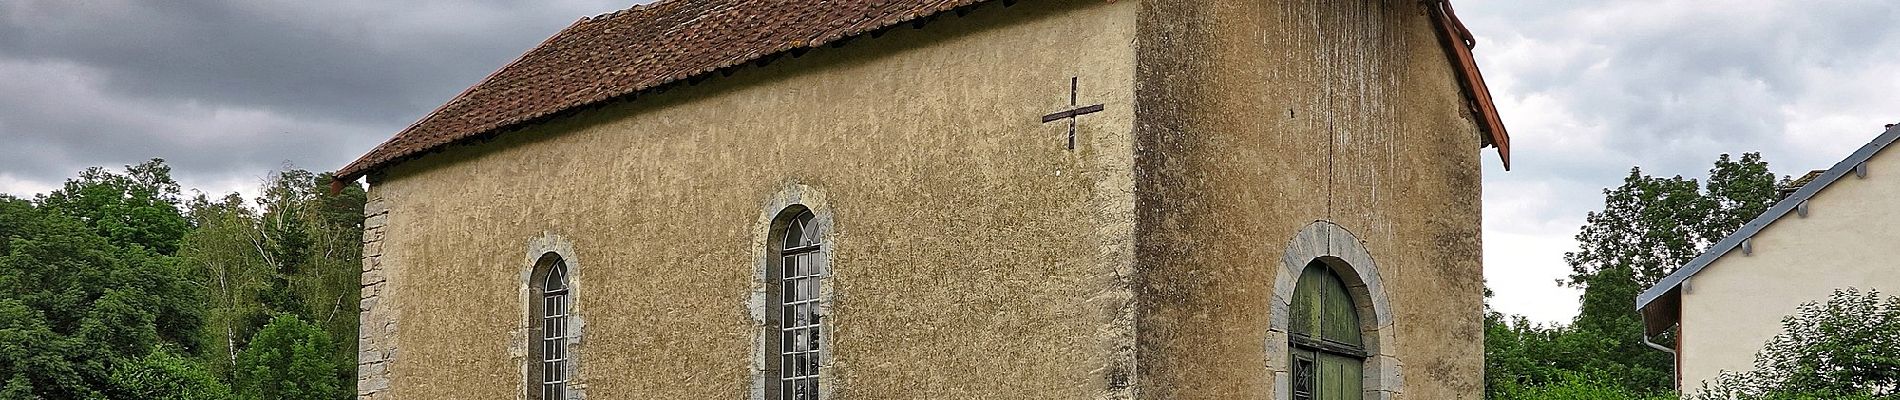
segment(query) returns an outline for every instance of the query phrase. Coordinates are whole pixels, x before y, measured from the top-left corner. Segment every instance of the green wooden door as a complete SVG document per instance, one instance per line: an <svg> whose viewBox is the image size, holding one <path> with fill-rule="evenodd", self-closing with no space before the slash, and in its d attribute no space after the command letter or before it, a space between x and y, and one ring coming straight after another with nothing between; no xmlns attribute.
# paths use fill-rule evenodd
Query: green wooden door
<svg viewBox="0 0 1900 400"><path fill-rule="evenodd" d="M1362 400L1363 394L1363 360L1358 358L1322 353L1319 362L1319 394L1318 399L1333 400Z"/></svg>
<svg viewBox="0 0 1900 400"><path fill-rule="evenodd" d="M1296 286L1292 303L1289 328L1289 349L1292 362L1291 400L1363 400L1363 369L1366 356L1356 306L1344 282L1326 265L1316 261L1305 268Z"/></svg>

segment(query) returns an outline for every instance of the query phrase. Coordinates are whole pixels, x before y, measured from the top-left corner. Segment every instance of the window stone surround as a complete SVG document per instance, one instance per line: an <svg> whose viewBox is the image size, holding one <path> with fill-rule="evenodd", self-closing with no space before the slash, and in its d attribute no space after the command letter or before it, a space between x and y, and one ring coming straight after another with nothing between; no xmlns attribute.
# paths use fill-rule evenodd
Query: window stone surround
<svg viewBox="0 0 1900 400"><path fill-rule="evenodd" d="M1393 328L1392 311L1375 262L1361 239L1345 228L1331 221L1319 220L1304 227L1288 242L1280 264L1276 268L1270 311L1270 328L1265 339L1268 372L1274 376L1275 399L1290 399L1290 360L1288 337L1290 305L1298 279L1306 266L1317 260L1332 268L1346 284L1360 312L1360 323L1366 349L1370 356L1366 359L1363 385L1366 399L1390 400L1402 393L1402 362L1396 355L1396 332Z"/></svg>
<svg viewBox="0 0 1900 400"><path fill-rule="evenodd" d="M539 343L539 339L530 334L535 331L532 325L540 322L540 316L535 314L541 295L532 282L537 272L558 260L565 264L567 276L568 303L566 367L568 384L566 400L584 400L587 386L584 371L580 366L583 359L585 329L582 263L577 257L572 240L549 232L544 233L529 240L517 283L519 302L522 308L517 324L512 333L508 353L517 366L520 384L517 397L527 399L531 390L539 390L539 377L529 377L530 363L540 362L529 349Z"/></svg>
<svg viewBox="0 0 1900 400"><path fill-rule="evenodd" d="M836 288L833 264L838 233L833 222L833 213L825 195L821 190L800 183L788 183L764 202L752 229L751 249L755 252L752 278L745 307L753 329L749 376L751 381L748 400L766 400L767 372L767 357L779 357L770 353L766 341L779 339L776 327L770 326L765 314L776 300L767 297L769 269L778 267L779 246L775 245L783 230L783 222L798 215L800 210L809 210L814 214L808 225L819 228L822 233L818 255L824 260L820 274L819 311L826 321L819 326L821 357L818 394L820 399L831 399L841 382L838 375L833 372L838 364L834 345L835 307Z"/></svg>

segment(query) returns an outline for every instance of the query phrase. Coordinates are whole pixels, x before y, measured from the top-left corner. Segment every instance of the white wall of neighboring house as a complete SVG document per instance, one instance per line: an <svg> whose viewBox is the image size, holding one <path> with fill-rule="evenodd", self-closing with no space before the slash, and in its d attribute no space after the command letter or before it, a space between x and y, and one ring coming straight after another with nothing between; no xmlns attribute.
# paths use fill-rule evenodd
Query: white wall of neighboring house
<svg viewBox="0 0 1900 400"><path fill-rule="evenodd" d="M1680 349L1682 389L1689 394L1725 370L1735 371L1752 369L1754 356L1769 339L1781 332L1781 319L1795 312L1800 303L1823 301L1837 288L1879 289L1884 295L1900 295L1900 201L1900 150L1888 148L1870 158L1866 178L1858 178L1851 172L1810 198L1807 217L1791 212L1752 237L1752 255L1738 247L1688 279L1682 299Z"/></svg>

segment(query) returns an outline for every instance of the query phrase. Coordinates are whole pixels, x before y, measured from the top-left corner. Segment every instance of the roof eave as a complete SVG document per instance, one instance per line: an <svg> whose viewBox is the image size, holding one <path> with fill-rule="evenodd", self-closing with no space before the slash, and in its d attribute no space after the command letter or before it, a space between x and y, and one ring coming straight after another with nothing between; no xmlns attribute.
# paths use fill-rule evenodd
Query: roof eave
<svg viewBox="0 0 1900 400"><path fill-rule="evenodd" d="M1823 174L1736 231L1638 296L1636 303L1636 309L1647 312L1651 305L1666 294L1673 293L1687 279L1738 247L1744 242L1809 200L1818 193L1853 171L1900 137L1900 125L1892 127L1828 170Z"/></svg>
<svg viewBox="0 0 1900 400"><path fill-rule="evenodd" d="M944 0L940 7L946 7L935 12L904 16L880 25L853 25L834 30L816 39L786 47L780 50L761 53L730 60L722 65L684 74L668 82L636 89L598 101L576 105L554 112L525 118L450 141L450 143L384 157L374 157L381 154L405 133L460 100L470 92L491 80L496 75L524 59L568 30L593 20L593 18L583 18L528 50L515 60L476 83L392 137L337 171L332 180L336 182L353 182L388 166L426 154L455 143L514 129L522 125L540 121L547 117L620 99L633 97L680 82L684 82L761 60L814 49L861 36L872 34L886 28L933 19L943 14L1000 1L996 0ZM1013 5L1017 0L999 0L1006 5ZM623 12L651 5L637 5ZM342 185L337 183L333 187Z"/></svg>
<svg viewBox="0 0 1900 400"><path fill-rule="evenodd" d="M881 25L855 25L832 31L804 44L731 60L723 65L685 74L669 82L636 89L599 100L540 115L531 115L437 145L408 151L390 150L408 132L491 79L560 35L551 36L540 45L530 49L519 58L474 85L392 137L337 171L333 179L337 182L353 182L380 169L433 152L454 144L511 130L575 110L620 99L629 98L677 83L698 78L731 68L736 68L758 60L816 48L872 33L881 29L933 18L959 9L993 3L997 0L945 0L944 8L936 12L905 16ZM1430 0L1432 19L1440 28L1442 44L1456 72L1469 107L1479 126L1484 147L1496 147L1505 169L1510 170L1509 137L1472 52L1476 40L1467 28L1459 21L1448 0ZM592 20L583 18L561 32ZM1007 5L1016 0L1001 0Z"/></svg>
<svg viewBox="0 0 1900 400"><path fill-rule="evenodd" d="M1480 128L1482 145L1497 149L1503 168L1508 172L1511 168L1509 135L1473 53L1476 43L1475 37L1457 16L1449 0L1436 0L1431 3L1430 14L1434 23L1438 27L1442 45L1456 73L1469 109Z"/></svg>

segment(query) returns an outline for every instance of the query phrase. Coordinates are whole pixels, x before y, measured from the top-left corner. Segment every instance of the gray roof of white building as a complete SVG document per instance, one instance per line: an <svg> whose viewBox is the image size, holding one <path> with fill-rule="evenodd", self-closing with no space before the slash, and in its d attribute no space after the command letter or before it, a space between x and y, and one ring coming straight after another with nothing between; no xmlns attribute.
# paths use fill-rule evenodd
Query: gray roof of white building
<svg viewBox="0 0 1900 400"><path fill-rule="evenodd" d="M1873 156L1900 138L1900 125L1889 125L1888 130L1799 189L1744 226L1668 276L1638 296L1635 307L1643 313L1648 333L1653 335L1661 332L1673 325L1676 310L1652 310L1650 306L1667 297L1672 304L1679 300L1680 288L1685 281L1723 256L1743 246L1745 242L1782 217L1794 211L1819 192L1845 176L1856 173Z"/></svg>

